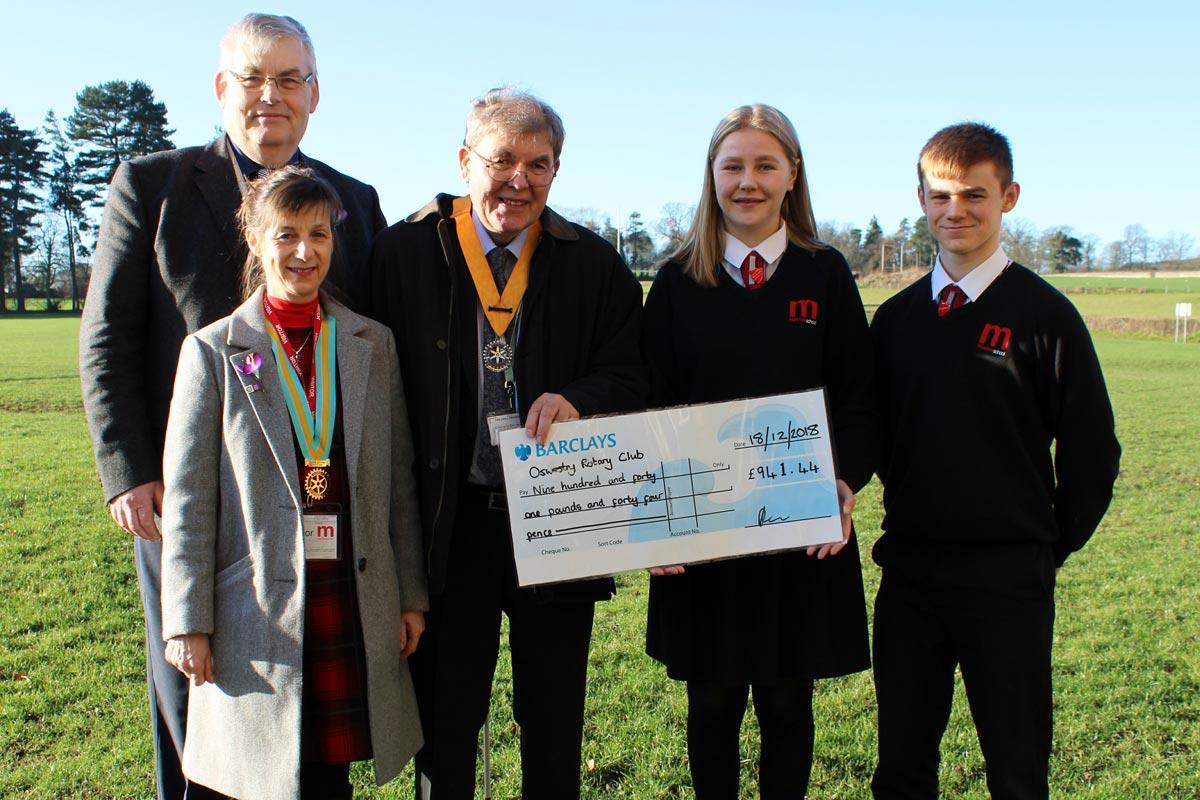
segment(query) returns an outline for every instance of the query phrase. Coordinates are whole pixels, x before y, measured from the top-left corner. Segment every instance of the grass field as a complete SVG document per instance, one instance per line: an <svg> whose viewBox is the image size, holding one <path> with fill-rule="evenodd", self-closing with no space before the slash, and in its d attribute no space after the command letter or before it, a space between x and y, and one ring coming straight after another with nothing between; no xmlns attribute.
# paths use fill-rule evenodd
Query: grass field
<svg viewBox="0 0 1200 800"><path fill-rule="evenodd" d="M1194 304L1194 313L1200 318L1200 278L1108 278L1085 276L1048 276L1048 280L1070 298L1085 318L1125 318L1135 320L1173 320L1176 303L1189 302ZM863 286L860 290L865 305L878 305L895 293L895 289ZM1193 318L1192 329L1200 328L1200 320Z"/></svg>
<svg viewBox="0 0 1200 800"><path fill-rule="evenodd" d="M141 616L128 539L113 527L102 506L79 396L75 351L76 317L0 318L0 585L5 609L0 617L0 798L151 798L152 770L144 687ZM1181 800L1200 797L1200 521L1200 426L1195 399L1200 391L1200 347L1099 334L1097 342L1111 390L1125 453L1114 505L1092 544L1069 561L1059 578L1055 660L1056 724L1051 796L1103 800ZM636 574L622 577L617 599L598 608L591 664L583 773L586 798L690 798L683 729L684 692L642 653L646 579ZM869 674L819 684L813 798L865 798L874 758L874 700ZM982 764L961 690L943 746L943 795L952 798L986 798ZM519 796L517 743L509 711L510 677L505 663L498 675L493 709L495 798ZM874 541L880 516L878 485L861 494L856 514L864 550ZM369 772L361 764L354 773L362 797L408 798L412 785L404 778L381 790L368 788ZM745 775L742 797L755 797L751 775L757 738L749 711L744 733ZM873 596L879 571L866 560L868 595Z"/></svg>
<svg viewBox="0 0 1200 800"><path fill-rule="evenodd" d="M1131 328L1145 338L1172 338L1175 303L1188 302L1194 305L1194 316L1188 329L1200 335L1200 278L1157 277L1153 278L1120 278L1074 275L1050 275L1047 280L1064 292L1075 304L1083 316L1103 330L1121 329L1126 326L1113 325L1116 320L1129 320ZM864 285L859 292L868 308L876 307L895 293L898 289ZM643 291L649 291L650 282L643 282ZM1158 325L1146 325L1154 321Z"/></svg>

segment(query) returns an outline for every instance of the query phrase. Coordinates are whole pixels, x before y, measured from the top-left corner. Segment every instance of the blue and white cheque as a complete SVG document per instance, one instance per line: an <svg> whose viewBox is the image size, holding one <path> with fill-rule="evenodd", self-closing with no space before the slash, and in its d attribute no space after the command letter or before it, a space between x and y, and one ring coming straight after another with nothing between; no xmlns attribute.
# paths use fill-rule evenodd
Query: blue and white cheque
<svg viewBox="0 0 1200 800"><path fill-rule="evenodd" d="M799 393L554 423L545 446L526 436L522 427L503 431L499 437L518 581L523 586L581 579L655 566L692 563L841 541L834 460L823 388Z"/></svg>

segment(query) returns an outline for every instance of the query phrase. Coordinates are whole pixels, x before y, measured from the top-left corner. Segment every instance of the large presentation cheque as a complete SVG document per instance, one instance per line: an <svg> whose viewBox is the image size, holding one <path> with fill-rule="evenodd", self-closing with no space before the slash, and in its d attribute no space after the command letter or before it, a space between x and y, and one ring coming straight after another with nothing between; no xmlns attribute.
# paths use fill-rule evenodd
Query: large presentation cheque
<svg viewBox="0 0 1200 800"><path fill-rule="evenodd" d="M504 431L499 436L518 580L522 586L580 579L653 566L697 562L839 541L841 536L832 448L823 388L800 393L555 423L546 445L540 445L518 428Z"/></svg>

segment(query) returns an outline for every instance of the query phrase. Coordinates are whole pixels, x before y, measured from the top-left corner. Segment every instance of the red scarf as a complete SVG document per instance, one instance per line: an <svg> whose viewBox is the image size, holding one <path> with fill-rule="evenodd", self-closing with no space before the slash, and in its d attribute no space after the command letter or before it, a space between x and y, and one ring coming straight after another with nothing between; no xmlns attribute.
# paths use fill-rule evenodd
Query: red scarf
<svg viewBox="0 0 1200 800"><path fill-rule="evenodd" d="M307 303L295 303L268 295L265 299L272 309L278 316L281 325L286 328L311 328L319 305L319 297Z"/></svg>

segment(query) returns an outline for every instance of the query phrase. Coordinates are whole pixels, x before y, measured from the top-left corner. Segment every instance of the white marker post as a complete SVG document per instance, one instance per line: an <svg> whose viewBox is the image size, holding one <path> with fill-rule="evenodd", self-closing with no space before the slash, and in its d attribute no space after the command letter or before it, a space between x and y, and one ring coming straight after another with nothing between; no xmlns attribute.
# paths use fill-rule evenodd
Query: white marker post
<svg viewBox="0 0 1200 800"><path fill-rule="evenodd" d="M1192 303L1177 303L1175 307L1175 340L1177 343L1181 341L1180 335L1182 330L1182 341L1186 344L1188 333L1188 321L1192 313Z"/></svg>

